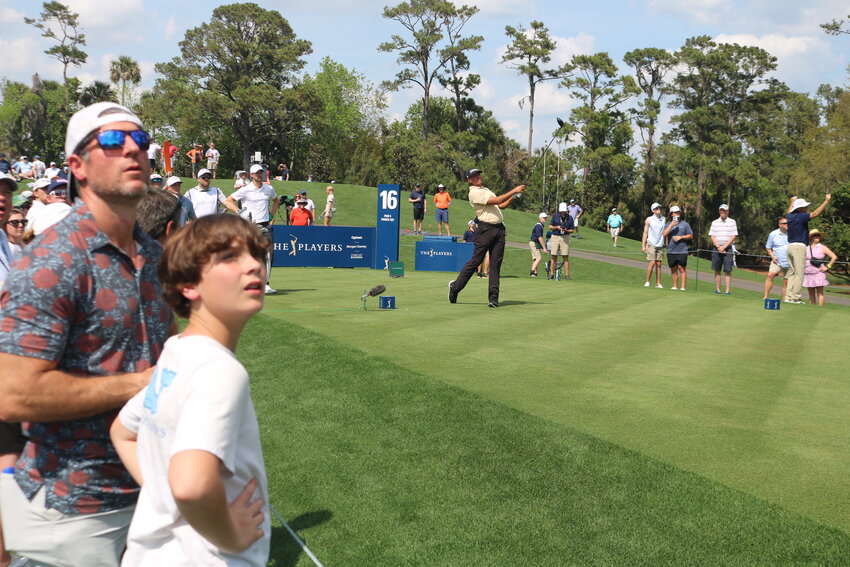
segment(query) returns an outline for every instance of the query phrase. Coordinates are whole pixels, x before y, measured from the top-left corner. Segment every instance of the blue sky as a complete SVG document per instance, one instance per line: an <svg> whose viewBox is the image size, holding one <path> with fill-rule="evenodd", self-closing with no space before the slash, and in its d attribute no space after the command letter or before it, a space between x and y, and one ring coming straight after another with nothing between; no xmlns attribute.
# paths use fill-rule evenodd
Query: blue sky
<svg viewBox="0 0 850 567"><path fill-rule="evenodd" d="M689 36L708 35L718 40L762 47L780 59L775 76L797 91L813 93L820 84L846 85L850 36L836 38L823 33L818 24L850 14L847 3L839 0L619 0L577 1L569 0L486 0L467 3L481 10L467 25L467 33L485 36L481 51L472 55L472 71L482 75L482 85L472 94L479 103L493 111L509 135L524 145L527 136L528 112L518 107L518 100L527 95L527 81L499 62L507 41L504 31L505 25L527 25L534 19L543 21L559 44L551 65L566 62L574 53L608 52L625 73L622 54L635 48L656 47L676 51ZM80 14L80 23L87 36L89 60L82 68L70 72L85 82L108 79L109 63L119 55L128 55L140 62L145 88L155 81L154 64L174 58L186 30L209 20L214 3L200 1L128 0L66 0L66 4ZM314 72L325 55L377 83L392 78L398 69L393 55L377 52L377 45L402 31L399 25L381 17L383 6L396 3L364 0L257 1L263 8L279 10L290 23L298 37L312 42L313 52L308 58L307 72ZM50 45L34 28L23 24L23 16L37 17L42 3L29 0L0 0L0 53L0 77L27 82L35 71L45 78L61 79L61 64L41 53ZM556 126L555 117L567 117L574 101L551 81L538 88L535 124L535 147L542 146ZM389 117L401 117L411 103L421 96L421 91L410 89L391 94Z"/></svg>

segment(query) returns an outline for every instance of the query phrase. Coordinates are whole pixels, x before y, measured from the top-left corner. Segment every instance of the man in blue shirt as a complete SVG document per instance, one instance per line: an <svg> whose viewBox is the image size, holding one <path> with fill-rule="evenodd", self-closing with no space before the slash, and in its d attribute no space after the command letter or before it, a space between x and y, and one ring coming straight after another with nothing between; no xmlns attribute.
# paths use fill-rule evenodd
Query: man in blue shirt
<svg viewBox="0 0 850 567"><path fill-rule="evenodd" d="M620 228L624 221L618 213L616 208L612 208L611 213L608 218L607 223L608 229L613 239L613 246L616 247L618 246L618 237L620 230Z"/></svg>
<svg viewBox="0 0 850 567"><path fill-rule="evenodd" d="M801 295L801 290L806 262L806 248L809 244L809 228L808 224L810 220L820 215L831 198L831 194L826 194L824 202L811 213L808 212L809 202L802 198L792 197L786 218L788 223L788 245L786 250L789 264L788 282L785 297L785 303L802 304Z"/></svg>
<svg viewBox="0 0 850 567"><path fill-rule="evenodd" d="M529 246L533 260L531 266L530 277L538 277L537 268L542 258L541 250L546 253L546 247L543 234L544 232L544 223L549 216L545 212L541 212L538 217L538 221L534 226L530 237Z"/></svg>
<svg viewBox="0 0 850 567"><path fill-rule="evenodd" d="M673 205L669 210L673 220L665 226L662 235L667 239L667 253L668 265L671 270L673 285L671 289L685 291L686 289L687 273L686 268L688 256L688 241L693 239L693 231L689 224L682 219L682 213L680 207Z"/></svg>
<svg viewBox="0 0 850 567"><path fill-rule="evenodd" d="M778 228L769 234L765 247L771 258L768 274L764 284L764 300L769 297L775 277L781 273L783 277L783 284L782 297L786 295L788 281L787 277L787 273L789 266L787 256L788 237L787 232L787 219L783 217L778 220Z"/></svg>

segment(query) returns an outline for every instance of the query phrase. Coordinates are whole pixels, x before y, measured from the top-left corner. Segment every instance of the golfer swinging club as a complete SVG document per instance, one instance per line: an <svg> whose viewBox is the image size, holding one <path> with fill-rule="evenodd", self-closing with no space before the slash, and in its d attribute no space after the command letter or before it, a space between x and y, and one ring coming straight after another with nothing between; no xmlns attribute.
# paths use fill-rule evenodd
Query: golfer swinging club
<svg viewBox="0 0 850 567"><path fill-rule="evenodd" d="M500 268L505 247L506 233L501 210L508 207L513 197L523 192L526 185L520 185L502 195L498 196L483 185L480 169L470 169L467 174L469 185L469 200L476 213L479 222L474 241L475 247L471 258L464 266L456 279L449 282L448 297L450 303L456 303L458 294L466 285L478 266L483 260L487 252L490 252L490 262L488 296L488 307L498 308Z"/></svg>

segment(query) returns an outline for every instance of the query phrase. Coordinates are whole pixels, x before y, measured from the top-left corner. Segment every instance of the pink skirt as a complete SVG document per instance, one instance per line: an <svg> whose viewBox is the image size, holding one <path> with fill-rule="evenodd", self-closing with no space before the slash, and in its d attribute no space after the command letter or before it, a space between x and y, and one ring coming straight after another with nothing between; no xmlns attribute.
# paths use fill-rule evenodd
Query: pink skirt
<svg viewBox="0 0 850 567"><path fill-rule="evenodd" d="M809 274L807 272L804 276L803 287L809 288L818 287L824 287L829 285L825 272L820 272L820 271L814 274Z"/></svg>

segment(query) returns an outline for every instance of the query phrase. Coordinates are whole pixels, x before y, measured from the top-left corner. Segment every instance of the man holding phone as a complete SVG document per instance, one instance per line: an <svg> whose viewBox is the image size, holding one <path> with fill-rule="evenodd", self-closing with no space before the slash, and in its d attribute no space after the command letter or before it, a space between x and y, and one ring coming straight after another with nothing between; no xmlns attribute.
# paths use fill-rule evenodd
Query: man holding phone
<svg viewBox="0 0 850 567"><path fill-rule="evenodd" d="M681 209L674 205L669 208L672 219L664 229L662 234L667 240L667 253L668 265L671 271L673 285L671 289L685 291L687 278L688 241L693 240L693 231L689 224L683 220Z"/></svg>

